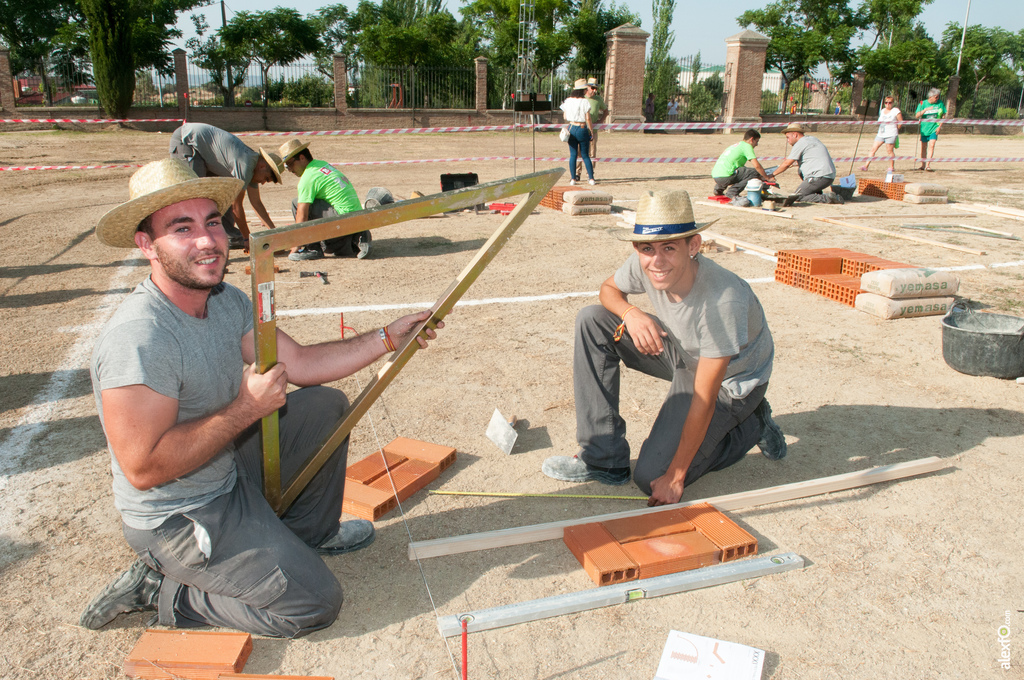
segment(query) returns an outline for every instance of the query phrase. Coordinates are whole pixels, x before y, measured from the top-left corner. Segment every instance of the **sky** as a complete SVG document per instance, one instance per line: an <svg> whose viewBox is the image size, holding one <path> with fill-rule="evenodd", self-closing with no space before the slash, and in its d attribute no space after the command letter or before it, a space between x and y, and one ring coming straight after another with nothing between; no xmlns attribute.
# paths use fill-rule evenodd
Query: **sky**
<svg viewBox="0 0 1024 680"><path fill-rule="evenodd" d="M745 10L762 7L767 2L754 0L736 0L720 5L716 2L699 2L695 0L677 0L672 27L676 37L671 52L673 56L684 57L701 52L703 63L724 63L726 50L724 39L743 30L735 20ZM971 0L969 23L992 27L999 26L1014 33L1024 29L1024 0ZM919 17L932 37L937 41L948 23L955 22L962 25L964 21L968 0L934 0ZM280 6L293 7L305 16L314 12L321 7L338 3L328 0L226 0L225 4L228 18L237 10L260 11ZM649 32L652 25L650 0L638 2L634 1L619 2L641 15L641 27ZM206 15L210 27L219 27L221 23L220 2L198 11ZM184 34L179 46L184 47L184 40L194 34L192 23L185 13L177 24ZM447 8L458 18L462 3L457 0L446 0ZM338 0L354 10L359 0ZM724 6L729 9L719 11Z"/></svg>

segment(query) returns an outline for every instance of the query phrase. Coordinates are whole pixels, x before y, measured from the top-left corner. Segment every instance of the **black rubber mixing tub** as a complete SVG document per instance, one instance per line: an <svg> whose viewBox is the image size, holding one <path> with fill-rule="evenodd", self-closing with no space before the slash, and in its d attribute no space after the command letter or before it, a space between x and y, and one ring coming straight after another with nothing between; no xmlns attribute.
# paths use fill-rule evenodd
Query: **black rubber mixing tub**
<svg viewBox="0 0 1024 680"><path fill-rule="evenodd" d="M1015 378L1024 375L1024 318L1005 315L976 312L957 302L942 320L943 358L950 367L962 373L979 376L989 376L1001 378Z"/></svg>

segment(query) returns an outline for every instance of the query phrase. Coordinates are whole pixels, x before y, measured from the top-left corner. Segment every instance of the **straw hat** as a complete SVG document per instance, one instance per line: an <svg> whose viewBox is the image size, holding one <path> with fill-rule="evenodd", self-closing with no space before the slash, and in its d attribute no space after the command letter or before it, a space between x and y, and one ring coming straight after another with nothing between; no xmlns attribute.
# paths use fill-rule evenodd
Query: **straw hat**
<svg viewBox="0 0 1024 680"><path fill-rule="evenodd" d="M596 78L595 77L591 77L587 79L587 86L597 89L601 88Z"/></svg>
<svg viewBox="0 0 1024 680"><path fill-rule="evenodd" d="M791 123L782 130L783 134L784 133L794 132L803 134L807 133L804 127L801 123Z"/></svg>
<svg viewBox="0 0 1024 680"><path fill-rule="evenodd" d="M282 162L286 163L293 157L303 150L307 149L309 145L309 142L303 142L300 138L293 137L280 146L278 151L281 157Z"/></svg>
<svg viewBox="0 0 1024 680"><path fill-rule="evenodd" d="M198 198L207 198L216 202L218 210L222 213L227 211L244 186L243 180L220 177L198 178L194 171L182 160L174 158L166 158L145 165L133 174L129 182L129 201L111 210L101 218L96 228L97 237L104 244L115 247L135 248L134 235L140 222L160 209L182 201Z"/></svg>
<svg viewBox="0 0 1024 680"><path fill-rule="evenodd" d="M632 231L621 230L614 235L618 240L634 242L652 242L674 240L688 237L703 231L718 220L699 224L695 222L689 194L683 189L673 191L649 191L641 196L638 203L635 226Z"/></svg>
<svg viewBox="0 0 1024 680"><path fill-rule="evenodd" d="M261 155L273 172L275 179L275 183L281 183L282 174L284 170L284 164L280 156L272 152L269 152L260 147L259 151Z"/></svg>
<svg viewBox="0 0 1024 680"><path fill-rule="evenodd" d="M575 80L573 88L574 90L579 89L585 89L587 86L587 80L583 78Z"/></svg>

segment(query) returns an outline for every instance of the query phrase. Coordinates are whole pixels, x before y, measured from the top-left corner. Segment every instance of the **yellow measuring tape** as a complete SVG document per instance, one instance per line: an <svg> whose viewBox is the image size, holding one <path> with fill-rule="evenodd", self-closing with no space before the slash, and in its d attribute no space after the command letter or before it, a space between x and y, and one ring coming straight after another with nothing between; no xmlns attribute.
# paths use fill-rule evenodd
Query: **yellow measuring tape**
<svg viewBox="0 0 1024 680"><path fill-rule="evenodd" d="M637 500L648 501L648 496L626 496L604 495L568 494L543 494L488 492L456 491L430 490L430 494L494 497L511 497L548 498L573 499L599 499L622 500Z"/></svg>

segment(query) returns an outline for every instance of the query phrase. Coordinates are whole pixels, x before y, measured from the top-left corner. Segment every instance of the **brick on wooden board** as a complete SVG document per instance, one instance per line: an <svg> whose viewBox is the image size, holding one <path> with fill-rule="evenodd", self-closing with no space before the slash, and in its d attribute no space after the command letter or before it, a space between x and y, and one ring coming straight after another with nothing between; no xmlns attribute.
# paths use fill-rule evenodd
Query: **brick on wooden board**
<svg viewBox="0 0 1024 680"><path fill-rule="evenodd" d="M386 492L364 485L353 482L349 482L345 485L342 510L346 513L364 519L375 521L388 512L397 507L397 500L391 491Z"/></svg>
<svg viewBox="0 0 1024 680"><path fill-rule="evenodd" d="M594 582L600 586L638 579L638 571L636 563L628 556L620 545L600 523L588 523L564 528L563 539L566 545L577 559Z"/></svg>
<svg viewBox="0 0 1024 680"><path fill-rule="evenodd" d="M145 631L126 659L124 666L124 673L130 677L151 679L184 678L199 680L216 680L221 673L238 672L242 670L252 650L252 639L248 633L164 630L149 629Z"/></svg>
<svg viewBox="0 0 1024 680"><path fill-rule="evenodd" d="M404 501L439 476L441 467L437 464L414 459L407 461L391 470L390 475L385 474L373 482L369 486L382 492L393 493L397 492L398 501Z"/></svg>
<svg viewBox="0 0 1024 680"><path fill-rule="evenodd" d="M439 445L403 437L399 437L383 447L385 452L404 457L438 464L441 472L451 465L456 459L456 448Z"/></svg>
<svg viewBox="0 0 1024 680"><path fill-rule="evenodd" d="M698 531L692 531L683 533L655 537L624 544L623 549L638 566L639 578L649 578L709 566L720 562L723 551L713 542Z"/></svg>
<svg viewBox="0 0 1024 680"><path fill-rule="evenodd" d="M381 451L376 451L349 466L346 471L346 479L367 485L385 474L386 469L392 469L406 461L406 457L390 453L385 450L382 457Z"/></svg>
<svg viewBox="0 0 1024 680"><path fill-rule="evenodd" d="M708 503L700 503L683 508L689 520L693 522L697 530L722 549L721 561L726 562L757 553L757 539L740 527L723 513Z"/></svg>
<svg viewBox="0 0 1024 680"><path fill-rule="evenodd" d="M679 507L660 512L634 517L630 517L606 521L601 523L614 539L621 544L660 536L694 531L695 527Z"/></svg>
<svg viewBox="0 0 1024 680"><path fill-rule="evenodd" d="M312 676L280 675L250 674L244 673L223 673L218 676L218 680L335 680L334 676Z"/></svg>

